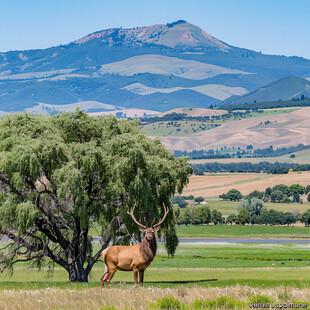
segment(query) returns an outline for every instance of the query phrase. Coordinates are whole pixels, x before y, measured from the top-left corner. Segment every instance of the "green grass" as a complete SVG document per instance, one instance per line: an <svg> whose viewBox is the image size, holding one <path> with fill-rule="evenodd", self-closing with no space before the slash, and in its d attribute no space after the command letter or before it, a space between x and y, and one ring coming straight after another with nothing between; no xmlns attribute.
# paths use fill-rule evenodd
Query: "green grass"
<svg viewBox="0 0 310 310"><path fill-rule="evenodd" d="M177 229L177 233L179 237L190 237L213 238L284 238L303 238L310 239L310 228L304 227L271 226L255 225L208 225L206 226L182 226Z"/></svg>
<svg viewBox="0 0 310 310"><path fill-rule="evenodd" d="M310 282L309 278L310 258L308 245L280 244L275 245L267 244L209 244L203 245L192 243L182 243L178 248L174 259L168 258L163 247L160 243L158 253L145 275L146 286L167 287L173 287L181 285L223 286L236 284L253 286L270 287L281 285L290 285L298 287L309 286ZM33 269L26 269L24 264L18 264L11 278L7 271L0 275L0 289L16 289L20 288L35 289L50 287L56 287L64 289L81 289L99 286L99 280L105 268L102 262L97 262L93 269L87 284L77 283L68 283L68 273L61 268L55 268L53 276L49 278L46 267L40 271ZM118 271L113 279L113 283L126 282L120 285L133 285L133 272L124 272Z"/></svg>
<svg viewBox="0 0 310 310"><path fill-rule="evenodd" d="M245 285L253 287L263 287L290 286L303 288L309 287L310 283L308 273L310 269L298 268L276 269L278 268L263 270L232 269L218 270L214 269L204 270L186 270L156 269L148 268L145 274L145 287L176 287L181 285L188 286L197 285L210 287L222 287L236 285ZM55 287L63 289L82 289L96 287L100 286L100 279L104 269L94 269L88 283L68 283L66 271L56 270L53 278L47 279L42 272L28 271L18 271L19 275L19 281L15 276L0 281L0 289L37 289L51 287ZM116 286L133 285L133 276L132 272L125 272L117 271L112 281L112 286Z"/></svg>

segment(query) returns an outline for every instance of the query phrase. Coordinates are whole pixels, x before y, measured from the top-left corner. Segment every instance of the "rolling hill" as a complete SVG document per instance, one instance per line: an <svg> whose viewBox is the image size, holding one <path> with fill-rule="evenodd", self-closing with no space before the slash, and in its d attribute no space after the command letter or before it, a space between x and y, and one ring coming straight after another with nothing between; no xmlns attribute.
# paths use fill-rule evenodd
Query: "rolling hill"
<svg viewBox="0 0 310 310"><path fill-rule="evenodd" d="M262 102L268 101L289 100L295 98L299 98L303 95L306 97L310 97L310 81L306 79L299 77L290 76L278 80L268 84L253 91L247 94L237 97L227 99L224 103L235 104L245 103Z"/></svg>
<svg viewBox="0 0 310 310"><path fill-rule="evenodd" d="M247 119L229 122L222 125L211 130L206 131L186 137L162 137L161 141L169 150L185 150L189 151L194 150L227 147L236 147L246 148L246 146L251 144L255 148L265 148L271 145L276 149L282 147L295 146L299 144L310 145L310 125L309 121L310 113L310 108L302 108L292 112Z"/></svg>
<svg viewBox="0 0 310 310"><path fill-rule="evenodd" d="M129 29L115 28L99 31L67 44L40 50L12 51L0 54L0 111L7 112L28 110L33 112L40 108L46 114L53 105L55 110L61 111L65 105L87 102L95 102L93 107L87 105L88 112L104 112L121 109L136 108L163 112L174 108L187 107L207 108L211 105L217 105L230 98L234 99L238 96L252 96L251 92L268 84L288 76L303 77L310 77L310 60L294 57L266 55L242 48L232 46L215 38L202 29L185 21L181 20L167 25L154 25ZM287 96L294 96L292 92Z"/></svg>

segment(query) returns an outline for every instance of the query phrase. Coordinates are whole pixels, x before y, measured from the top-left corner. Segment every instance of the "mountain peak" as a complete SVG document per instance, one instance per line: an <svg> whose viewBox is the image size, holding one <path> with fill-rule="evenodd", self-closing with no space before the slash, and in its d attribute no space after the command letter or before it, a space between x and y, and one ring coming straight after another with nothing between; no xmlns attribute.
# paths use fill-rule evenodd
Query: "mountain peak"
<svg viewBox="0 0 310 310"><path fill-rule="evenodd" d="M164 46L172 48L191 49L213 49L225 51L229 50L231 47L215 38L202 29L183 20L179 20L165 25L161 24L157 24L150 26L139 27L127 29L119 28L113 28L100 31L90 34L76 41L77 44L83 44L94 40L98 40L109 45L138 46L145 44L152 44Z"/></svg>

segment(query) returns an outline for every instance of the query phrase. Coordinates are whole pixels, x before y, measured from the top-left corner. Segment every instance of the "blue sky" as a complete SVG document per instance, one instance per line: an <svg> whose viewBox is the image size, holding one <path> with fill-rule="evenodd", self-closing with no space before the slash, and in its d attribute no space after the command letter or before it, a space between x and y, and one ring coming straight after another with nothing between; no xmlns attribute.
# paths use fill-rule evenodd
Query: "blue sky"
<svg viewBox="0 0 310 310"><path fill-rule="evenodd" d="M179 19L183 19L202 28L217 38L231 45L248 48L265 53L310 58L310 42L309 38L310 20L310 0L185 0L159 0L155 1L145 0L8 0L1 0L0 11L0 52L15 50L42 48L68 43L96 31L113 27L121 27L126 28L171 22Z"/></svg>

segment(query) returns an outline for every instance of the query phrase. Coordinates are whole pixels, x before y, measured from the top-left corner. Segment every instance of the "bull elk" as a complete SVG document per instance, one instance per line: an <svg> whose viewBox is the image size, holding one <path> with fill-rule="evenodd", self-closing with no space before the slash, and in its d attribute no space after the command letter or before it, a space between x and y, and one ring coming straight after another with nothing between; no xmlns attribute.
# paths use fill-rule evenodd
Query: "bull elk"
<svg viewBox="0 0 310 310"><path fill-rule="evenodd" d="M132 217L133 221L139 226L140 230L144 233L144 237L141 243L130 246L111 246L102 251L101 255L102 255L105 266L104 274L101 278L101 289L103 288L105 281L110 288L110 282L117 270L128 271L133 271L135 286L138 286L138 279L137 275L139 271L139 279L142 288L143 286L144 271L153 260L156 254L157 244L155 234L160 228L160 226L164 221L168 213L168 210L163 202L164 212L164 216L157 224L153 225L155 218L154 219L151 226L143 225L136 220L134 213L135 205L128 214Z"/></svg>

